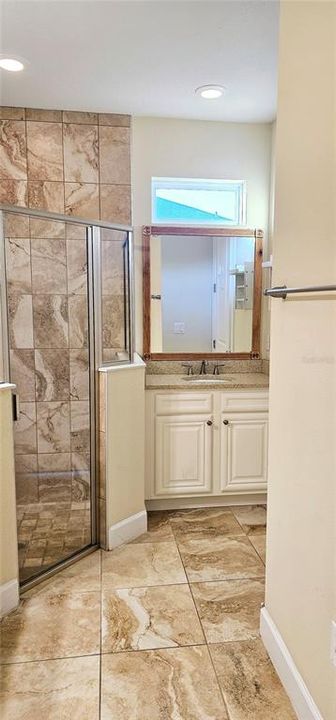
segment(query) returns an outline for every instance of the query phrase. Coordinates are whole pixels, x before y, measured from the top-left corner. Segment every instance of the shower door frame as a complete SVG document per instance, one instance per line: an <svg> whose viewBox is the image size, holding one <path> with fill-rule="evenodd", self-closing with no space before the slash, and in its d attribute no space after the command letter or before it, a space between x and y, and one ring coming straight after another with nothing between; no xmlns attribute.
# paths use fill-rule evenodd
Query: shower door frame
<svg viewBox="0 0 336 720"><path fill-rule="evenodd" d="M89 363L90 429L90 491L91 543L86 547L61 560L32 578L19 583L21 591L25 591L52 576L98 549L100 545L99 539L100 519L98 496L99 470L97 447L99 430L97 421L99 410L98 377L99 368L133 363L134 357L134 273L133 250L133 230L131 226L71 216L23 207L0 204L0 313L1 335L1 361L3 372L3 381L10 382L10 358L6 266L5 234L4 229L4 214L23 215L44 220L50 220L83 226L86 230L87 266L87 283ZM103 362L101 301L102 297L101 276L101 246L100 231L103 229L125 232L127 236L128 307L127 312L128 342L129 357L124 360Z"/></svg>

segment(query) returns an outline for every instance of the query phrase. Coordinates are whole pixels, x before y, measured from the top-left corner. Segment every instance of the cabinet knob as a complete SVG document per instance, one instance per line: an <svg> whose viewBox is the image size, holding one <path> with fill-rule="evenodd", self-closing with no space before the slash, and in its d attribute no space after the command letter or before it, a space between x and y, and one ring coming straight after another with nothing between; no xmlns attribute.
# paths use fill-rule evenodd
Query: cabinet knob
<svg viewBox="0 0 336 720"><path fill-rule="evenodd" d="M229 422L226 418L224 421L223 419L223 424L226 425L230 424L229 423Z"/></svg>
<svg viewBox="0 0 336 720"><path fill-rule="evenodd" d="M208 420L207 423L208 426L212 426L213 422L210 420Z"/></svg>

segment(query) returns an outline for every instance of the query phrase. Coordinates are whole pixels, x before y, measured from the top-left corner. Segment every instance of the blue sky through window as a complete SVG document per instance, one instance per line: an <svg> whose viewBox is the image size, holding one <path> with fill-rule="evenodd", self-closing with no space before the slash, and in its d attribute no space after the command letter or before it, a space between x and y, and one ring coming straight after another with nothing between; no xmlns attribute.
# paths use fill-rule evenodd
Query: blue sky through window
<svg viewBox="0 0 336 720"><path fill-rule="evenodd" d="M227 181L163 178L152 178L152 222L176 222L181 223L237 225L242 224L244 213L244 186L242 182Z"/></svg>

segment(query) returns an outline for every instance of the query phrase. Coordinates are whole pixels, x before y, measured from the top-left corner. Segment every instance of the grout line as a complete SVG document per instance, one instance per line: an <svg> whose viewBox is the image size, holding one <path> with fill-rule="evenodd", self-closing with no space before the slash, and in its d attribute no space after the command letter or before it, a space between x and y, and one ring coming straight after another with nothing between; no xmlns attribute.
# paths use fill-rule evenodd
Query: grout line
<svg viewBox="0 0 336 720"><path fill-rule="evenodd" d="M65 656L60 656L44 658L37 658L33 660L23 660L15 662L5 662L1 663L0 667L9 667L19 665L27 665L36 663L47 662L55 660L71 660L86 657L99 657L101 653L97 652L89 653L77 655Z"/></svg>

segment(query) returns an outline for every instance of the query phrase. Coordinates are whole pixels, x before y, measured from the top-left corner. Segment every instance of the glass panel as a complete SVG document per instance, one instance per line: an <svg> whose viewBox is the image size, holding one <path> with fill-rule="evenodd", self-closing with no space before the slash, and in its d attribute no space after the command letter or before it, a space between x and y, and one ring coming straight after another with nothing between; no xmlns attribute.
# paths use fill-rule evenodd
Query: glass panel
<svg viewBox="0 0 336 720"><path fill-rule="evenodd" d="M152 221L156 223L182 223L202 225L241 225L244 221L245 188L243 182L214 180L166 178L152 178Z"/></svg>
<svg viewBox="0 0 336 720"><path fill-rule="evenodd" d="M105 229L101 230L101 283L102 355L103 364L130 361L130 331L129 298L128 257L128 232Z"/></svg>
<svg viewBox="0 0 336 720"><path fill-rule="evenodd" d="M89 319L87 244L85 238L85 226L66 225L62 222L34 218L22 215L5 214L5 244L11 380L16 384L19 396L19 418L15 425L15 455L20 581L26 581L92 543L91 524L91 434L90 411L93 400L90 391Z"/></svg>

